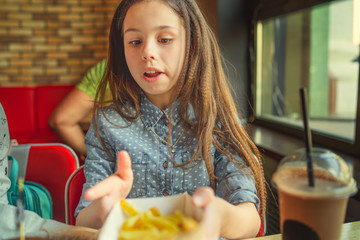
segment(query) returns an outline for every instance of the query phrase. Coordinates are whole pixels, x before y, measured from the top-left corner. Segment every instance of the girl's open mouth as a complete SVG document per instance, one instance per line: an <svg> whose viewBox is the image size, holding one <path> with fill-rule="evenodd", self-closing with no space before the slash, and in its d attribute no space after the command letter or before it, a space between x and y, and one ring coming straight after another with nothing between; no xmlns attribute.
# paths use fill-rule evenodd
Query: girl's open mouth
<svg viewBox="0 0 360 240"><path fill-rule="evenodd" d="M147 71L149 72L145 72L144 75L149 78L151 78L159 76L161 73L162 72L151 71Z"/></svg>

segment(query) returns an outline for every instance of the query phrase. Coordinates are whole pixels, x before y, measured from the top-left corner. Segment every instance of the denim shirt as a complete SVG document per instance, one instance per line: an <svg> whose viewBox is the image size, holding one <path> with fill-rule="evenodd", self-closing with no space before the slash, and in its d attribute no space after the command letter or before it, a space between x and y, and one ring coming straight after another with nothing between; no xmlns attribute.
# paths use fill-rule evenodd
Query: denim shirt
<svg viewBox="0 0 360 240"><path fill-rule="evenodd" d="M87 156L85 161L84 172L86 180L80 201L75 212L75 218L81 210L91 203L83 198L84 191L115 172L117 167L116 160L119 151L126 150L131 157L134 179L132 189L127 198L139 198L172 195L187 192L191 195L200 186L210 186L209 176L204 161L197 160L184 168L175 167L169 153L167 144L162 141L167 139L168 133L169 109L161 110L155 106L142 94L140 107L141 117L131 124L120 117L112 104L104 109L104 115L100 113L99 126L99 133L110 153L110 156L106 153L97 139L94 127L92 124L86 135L85 142L87 149ZM216 181L216 195L233 204L244 202L253 202L259 208L259 201L254 181L248 174L239 169L233 164L213 146L211 150L214 166L215 175L222 178ZM192 152L197 144L197 140L192 140L192 135L183 129L179 116L176 102L173 108L173 126L171 143L174 147L173 158L178 165L186 162L192 157ZM130 110L133 115L136 110L131 106ZM190 116L194 116L191 106L189 112Z"/></svg>

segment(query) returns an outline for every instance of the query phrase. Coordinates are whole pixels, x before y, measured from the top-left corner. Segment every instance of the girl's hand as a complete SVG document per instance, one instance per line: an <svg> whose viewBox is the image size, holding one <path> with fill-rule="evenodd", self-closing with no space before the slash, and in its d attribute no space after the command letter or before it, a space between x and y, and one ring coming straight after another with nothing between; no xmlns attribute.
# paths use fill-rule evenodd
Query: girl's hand
<svg viewBox="0 0 360 240"><path fill-rule="evenodd" d="M201 187L196 190L192 196L192 202L194 206L199 207L203 209L203 228L204 226L203 235L203 240L218 240L220 235L220 225L221 227L220 218L220 213L216 204L216 198L213 189L209 187Z"/></svg>
<svg viewBox="0 0 360 240"><path fill-rule="evenodd" d="M215 196L214 191L209 187L199 187L194 193L192 197L192 202L194 206L201 207L203 210L203 224L204 230L203 232L204 236L202 240L218 240L220 236L229 239L237 239L252 238L256 236L260 228L261 223L259 214L258 213L255 204L251 202L245 202L233 205L221 198Z"/></svg>
<svg viewBox="0 0 360 240"><path fill-rule="evenodd" d="M102 226L111 210L113 206L117 201L121 199L125 199L129 193L132 187L133 181L133 172L131 168L131 160L129 154L125 151L119 152L117 162L118 166L118 170L113 174L95 185L87 190L84 195L85 199L92 201L92 203L86 208L91 208L91 214L87 216L89 218L93 217L94 222L96 225L90 227L99 228ZM99 220L96 222L95 220Z"/></svg>

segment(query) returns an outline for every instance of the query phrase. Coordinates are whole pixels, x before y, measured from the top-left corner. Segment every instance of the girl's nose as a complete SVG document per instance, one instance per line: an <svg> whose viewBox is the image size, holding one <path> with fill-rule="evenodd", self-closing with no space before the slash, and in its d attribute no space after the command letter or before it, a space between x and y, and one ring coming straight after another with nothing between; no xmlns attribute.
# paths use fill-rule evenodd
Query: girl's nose
<svg viewBox="0 0 360 240"><path fill-rule="evenodd" d="M148 55L144 55L142 56L143 60L147 61L148 60L155 60L155 57L151 55L146 56Z"/></svg>
<svg viewBox="0 0 360 240"><path fill-rule="evenodd" d="M142 55L142 59L145 61L149 61L154 60L156 59L155 54L155 48L150 42L146 42L148 43L145 43L143 48Z"/></svg>

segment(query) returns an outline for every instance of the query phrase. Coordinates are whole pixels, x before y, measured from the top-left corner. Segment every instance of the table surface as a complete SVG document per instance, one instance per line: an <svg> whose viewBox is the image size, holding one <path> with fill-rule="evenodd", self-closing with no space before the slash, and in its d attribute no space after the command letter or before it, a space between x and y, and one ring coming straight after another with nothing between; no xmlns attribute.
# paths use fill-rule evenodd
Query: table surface
<svg viewBox="0 0 360 240"><path fill-rule="evenodd" d="M360 221L355 221L357 222L352 222L343 224L343 226L341 236L341 240L359 240L360 236ZM272 235L254 238L248 239L246 240L281 240L281 234L275 234L277 235Z"/></svg>

